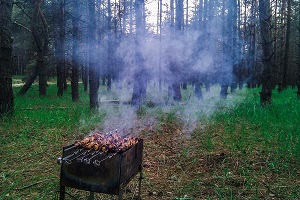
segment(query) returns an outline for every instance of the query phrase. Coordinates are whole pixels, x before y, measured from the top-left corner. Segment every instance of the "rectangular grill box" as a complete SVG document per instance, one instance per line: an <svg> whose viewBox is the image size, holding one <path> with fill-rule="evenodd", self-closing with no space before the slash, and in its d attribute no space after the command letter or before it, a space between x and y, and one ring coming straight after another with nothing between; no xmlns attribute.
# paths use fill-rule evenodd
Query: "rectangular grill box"
<svg viewBox="0 0 300 200"><path fill-rule="evenodd" d="M141 188L142 170L143 139L139 139L137 144L136 144L124 152L110 153L105 152L101 153L93 150L88 150L80 149L80 150L73 145L63 147L63 151L62 158L59 159L61 164L60 183L60 200L65 200L65 187L69 187L89 191L93 194L95 192L114 195L118 195L118 200L122 200L123 190L126 185L140 172L139 184L138 199L140 199ZM68 161L69 157L72 161Z"/></svg>

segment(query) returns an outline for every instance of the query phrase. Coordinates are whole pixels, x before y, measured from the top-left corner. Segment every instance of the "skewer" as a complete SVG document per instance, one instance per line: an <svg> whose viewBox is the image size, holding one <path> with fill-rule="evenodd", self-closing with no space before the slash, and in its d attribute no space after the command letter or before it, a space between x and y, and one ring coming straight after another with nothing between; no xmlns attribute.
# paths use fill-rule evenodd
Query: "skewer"
<svg viewBox="0 0 300 200"><path fill-rule="evenodd" d="M113 157L119 153L121 151L118 151L112 154L113 155L108 156L103 159L99 161L100 160L94 160L93 164L96 166L100 166L101 162L102 162Z"/></svg>
<svg viewBox="0 0 300 200"><path fill-rule="evenodd" d="M78 160L76 161L83 162L83 159L88 156L90 155L94 155L95 152L89 152L79 158L75 159ZM88 151L90 151L89 149Z"/></svg>
<svg viewBox="0 0 300 200"><path fill-rule="evenodd" d="M100 133L96 133L92 134L85 138L80 141L77 141L75 144L76 147L88 150L93 150L98 151L96 150L114 152L121 151L119 150L125 151L137 143L138 143L138 138L132 137L128 135L130 134L126 134L122 136L118 135L118 130L116 129L115 131L111 131L104 134ZM69 148L73 148L75 147L71 147ZM81 160L82 163L82 160L84 157Z"/></svg>
<svg viewBox="0 0 300 200"><path fill-rule="evenodd" d="M86 164L90 164L90 160L99 155L103 154L105 152L101 152L99 151L93 155L91 155L93 156L89 158L85 158L84 161Z"/></svg>
<svg viewBox="0 0 300 200"><path fill-rule="evenodd" d="M75 151L71 154L61 159L64 161L71 157L75 155L81 151L82 151L82 149L78 149L80 150Z"/></svg>
<svg viewBox="0 0 300 200"><path fill-rule="evenodd" d="M72 149L77 148L75 145L70 146L72 147L66 148L65 147L64 151L68 151Z"/></svg>
<svg viewBox="0 0 300 200"><path fill-rule="evenodd" d="M78 155L71 159L64 159L64 160L67 164L71 164L73 160L88 153L92 150L87 150L89 151L84 151L84 152Z"/></svg>

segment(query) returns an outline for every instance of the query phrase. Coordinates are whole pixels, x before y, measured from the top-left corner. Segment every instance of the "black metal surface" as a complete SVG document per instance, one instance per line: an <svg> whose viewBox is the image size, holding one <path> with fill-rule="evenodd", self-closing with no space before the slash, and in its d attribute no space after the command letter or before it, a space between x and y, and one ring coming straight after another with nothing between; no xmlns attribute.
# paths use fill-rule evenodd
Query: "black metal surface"
<svg viewBox="0 0 300 200"><path fill-rule="evenodd" d="M63 148L63 154L62 156L60 181L61 187L65 186L95 192L117 195L122 194L122 188L141 170L143 146L143 140L140 138L138 143L126 151L121 153L116 153L98 152L91 150L79 150L71 145Z"/></svg>

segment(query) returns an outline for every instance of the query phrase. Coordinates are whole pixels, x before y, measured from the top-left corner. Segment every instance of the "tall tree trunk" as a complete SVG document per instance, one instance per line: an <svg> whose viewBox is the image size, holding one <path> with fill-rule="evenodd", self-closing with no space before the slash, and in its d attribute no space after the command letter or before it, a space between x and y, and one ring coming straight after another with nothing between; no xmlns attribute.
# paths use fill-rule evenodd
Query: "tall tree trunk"
<svg viewBox="0 0 300 200"><path fill-rule="evenodd" d="M279 59L278 76L279 81L278 86L278 90L280 93L283 89L283 75L284 57L284 50L285 42L284 38L286 38L285 25L286 27L285 20L286 4L286 0L281 0L281 4L280 21L281 26L280 29L280 34L277 35L280 35L280 44L279 53L280 51Z"/></svg>
<svg viewBox="0 0 300 200"><path fill-rule="evenodd" d="M278 77L277 79L278 73L278 59L277 55L278 51L277 52L278 45L277 40L278 42L278 26L281 25L277 23L279 16L278 12L279 4L278 6L279 0L275 0L274 10L274 14L273 25L274 29L272 37L274 40L274 71L276 82L278 82ZM280 92L280 87L278 87L278 91Z"/></svg>
<svg viewBox="0 0 300 200"><path fill-rule="evenodd" d="M90 97L90 109L94 109L98 107L98 99L99 79L99 73L97 69L95 61L96 61L96 57L95 53L96 53L94 50L96 46L96 33L95 6L95 2L94 0L90 0L88 1L89 13L89 22L88 26L89 42L88 41L89 47L89 77Z"/></svg>
<svg viewBox="0 0 300 200"><path fill-rule="evenodd" d="M300 99L300 2L298 2L298 76L297 89L298 87L297 94L298 98Z"/></svg>
<svg viewBox="0 0 300 200"><path fill-rule="evenodd" d="M162 65L161 67L162 63L162 11L163 13L162 8L163 5L162 0L160 0L158 1L159 9L159 38L159 59L158 63L159 67L159 91L162 92Z"/></svg>
<svg viewBox="0 0 300 200"><path fill-rule="evenodd" d="M288 85L288 67L290 47L290 40L291 22L291 0L287 0L287 24L286 29L285 46L285 52L283 62L283 75L282 80L283 88L286 89Z"/></svg>
<svg viewBox="0 0 300 200"><path fill-rule="evenodd" d="M127 0L119 0L124 2L122 4L123 6L122 24L121 22L122 29L121 27L122 33L125 33L126 31L126 23L128 16ZM121 3L119 4L121 5ZM121 6L119 7L121 8Z"/></svg>
<svg viewBox="0 0 300 200"><path fill-rule="evenodd" d="M238 55L238 29L237 24L238 20L237 1L235 0L234 1L230 1L230 5L232 12L232 18L230 19L232 24L231 31L232 29L232 38L231 36L232 44L231 52L232 64L232 79L234 80L231 80L231 92L234 92L237 87L238 81L238 68L239 64Z"/></svg>
<svg viewBox="0 0 300 200"><path fill-rule="evenodd" d="M42 14L41 6L43 2L43 0L36 0L35 3L35 13L32 19L32 25L31 23L32 29L32 33L37 46L37 63L38 67L39 85L39 95L45 96L46 95L47 83L47 67L45 61L45 57L47 53L48 47L48 25L46 21L46 19L43 13ZM42 23L41 25L42 29L42 31L38 30L38 19L40 19Z"/></svg>
<svg viewBox="0 0 300 200"><path fill-rule="evenodd" d="M45 63L45 57L47 53L48 47L48 25L46 21L46 19L41 10L41 5L43 2L43 0L35 0L35 6L34 13L31 19L31 30L37 49L37 64L33 72L30 76L29 78L18 93L18 95L23 95L26 93L33 83L37 76L39 76L39 95L44 96L46 95L47 81L47 67ZM40 20L42 24L39 24L39 20Z"/></svg>
<svg viewBox="0 0 300 200"><path fill-rule="evenodd" d="M181 36L183 29L182 31L184 21L183 4L183 0L176 0L176 6L175 31L175 38ZM178 68L178 63L173 63L170 65L174 65L170 67L175 69L173 70L171 70L173 74L173 77L176 77L172 84L173 95L173 99L176 101L181 101L182 99L180 84L181 79L180 76L178 69L175 68Z"/></svg>
<svg viewBox="0 0 300 200"><path fill-rule="evenodd" d="M79 101L79 91L78 87L79 75L79 39L80 41L79 34L79 29L80 11L80 5L78 0L74 0L73 3L73 16L72 21L73 35L72 62L72 69L71 84L71 88L72 100L75 101Z"/></svg>
<svg viewBox="0 0 300 200"><path fill-rule="evenodd" d="M227 98L228 92L229 83L227 79L228 79L228 69L227 69L231 64L230 56L231 48L231 40L230 40L232 32L231 31L230 26L232 25L231 22L231 9L232 8L228 7L228 14L227 21L225 16L226 4L225 0L222 0L222 8L221 15L223 20L222 33L223 43L222 41L223 50L222 54L221 73L221 84L220 97L223 98Z"/></svg>
<svg viewBox="0 0 300 200"><path fill-rule="evenodd" d="M259 18L261 34L262 54L262 72L261 76L262 90L260 93L260 98L261 104L262 106L266 105L271 104L271 101L273 85L271 70L272 64L272 51L271 47L272 43L270 35L270 25L271 25L270 21L271 17L270 4L270 0L259 0Z"/></svg>
<svg viewBox="0 0 300 200"><path fill-rule="evenodd" d="M244 69L242 57L242 44L241 42L237 42L237 58L238 62L237 69L237 80L239 89L242 89L244 84L243 82L245 78L244 75ZM237 40L240 41L241 41L241 34L242 32L240 26L241 28L241 0L238 0L237 3Z"/></svg>
<svg viewBox="0 0 300 200"><path fill-rule="evenodd" d="M112 28L111 26L112 20L111 1L109 0L106 2L108 3L107 22L107 46L108 50L107 57L107 69L105 75L107 78L107 90L110 91L111 89L112 69L113 62L112 55L113 57L112 46L112 39L111 35L112 31L111 32Z"/></svg>
<svg viewBox="0 0 300 200"><path fill-rule="evenodd" d="M188 11L189 7L189 1L187 0L186 3L186 14L185 12L186 16L185 22L186 20L185 24L185 28L186 27L188 26L189 18L189 9Z"/></svg>
<svg viewBox="0 0 300 200"><path fill-rule="evenodd" d="M172 36L176 35L175 34L174 29L175 31L175 20L174 13L175 15L174 4L174 0L170 0L170 28ZM172 98L172 97L171 97L174 92L173 91L172 82L168 87L168 97ZM172 67L173 63L170 63L170 67L172 70ZM174 99L174 96L173 98Z"/></svg>
<svg viewBox="0 0 300 200"><path fill-rule="evenodd" d="M89 47L88 43L89 39L89 33L87 29L85 29L84 36L84 43L83 47L84 51L84 56L83 56L81 72L82 72L82 79L84 90L84 92L86 92L88 91L89 73ZM83 14L84 12L83 19L84 21L88 21L88 5L87 1L84 1Z"/></svg>
<svg viewBox="0 0 300 200"><path fill-rule="evenodd" d="M199 24L198 22L199 26L199 30L202 31L200 30L204 31L202 30L203 28L203 0L200 0L199 3L198 13L199 17L198 15Z"/></svg>
<svg viewBox="0 0 300 200"><path fill-rule="evenodd" d="M256 55L255 57L256 35L256 24L255 22L256 18L255 14L256 10L256 2L252 1L251 9L250 14L251 12L250 21L250 25L249 50L248 56L249 62L246 63L248 63L249 73L252 77L248 82L249 88L251 88L255 87L255 83L257 80L255 69L255 63Z"/></svg>
<svg viewBox="0 0 300 200"><path fill-rule="evenodd" d="M134 14L133 9L133 0L130 0L130 11L129 15L130 13L129 20L129 33L131 34L133 31L133 12Z"/></svg>
<svg viewBox="0 0 300 200"><path fill-rule="evenodd" d="M65 0L59 0L59 8L58 23L57 23L59 28L58 29L57 39L55 52L56 54L57 64L56 68L57 72L57 88L58 86L57 96L62 96L64 91L64 86L66 77L65 74ZM57 16L53 16L54 18Z"/></svg>
<svg viewBox="0 0 300 200"><path fill-rule="evenodd" d="M171 31L173 31L174 25L174 20L175 22L174 17L174 0L170 0L170 23Z"/></svg>
<svg viewBox="0 0 300 200"><path fill-rule="evenodd" d="M144 58L142 57L141 50L140 41L141 43L142 39L145 29L143 19L144 19L143 15L144 13L143 12L144 0L136 0L135 4L136 18L136 44L135 67L137 68L134 75L134 82L132 98L132 104L140 106L143 100L146 96L147 80L144 64Z"/></svg>
<svg viewBox="0 0 300 200"><path fill-rule="evenodd" d="M12 43L11 22L11 18L13 2L12 0L5 0L1 2L0 9L0 39L1 37L0 44L0 95L0 115L7 113L13 110L14 106L13 96L12 83L11 59L12 49Z"/></svg>

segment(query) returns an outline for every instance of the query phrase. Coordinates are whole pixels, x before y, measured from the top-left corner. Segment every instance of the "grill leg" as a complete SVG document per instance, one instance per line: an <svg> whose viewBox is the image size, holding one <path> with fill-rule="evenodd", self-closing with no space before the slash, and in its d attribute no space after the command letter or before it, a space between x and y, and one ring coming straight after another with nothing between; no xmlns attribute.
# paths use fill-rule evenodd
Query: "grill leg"
<svg viewBox="0 0 300 200"><path fill-rule="evenodd" d="M123 200L123 188L124 190L123 184L120 184L118 191L119 192L118 199L119 200Z"/></svg>
<svg viewBox="0 0 300 200"><path fill-rule="evenodd" d="M61 185L60 188L60 200L65 200L65 186Z"/></svg>
<svg viewBox="0 0 300 200"><path fill-rule="evenodd" d="M89 200L94 200L94 192L90 192Z"/></svg>
<svg viewBox="0 0 300 200"><path fill-rule="evenodd" d="M139 189L138 194L138 200L141 200L141 182L143 178L142 175L142 166L141 164L139 168L140 172L139 182L138 191Z"/></svg>
<svg viewBox="0 0 300 200"><path fill-rule="evenodd" d="M123 197L123 187L120 186L118 198L118 200L123 200L122 195Z"/></svg>

